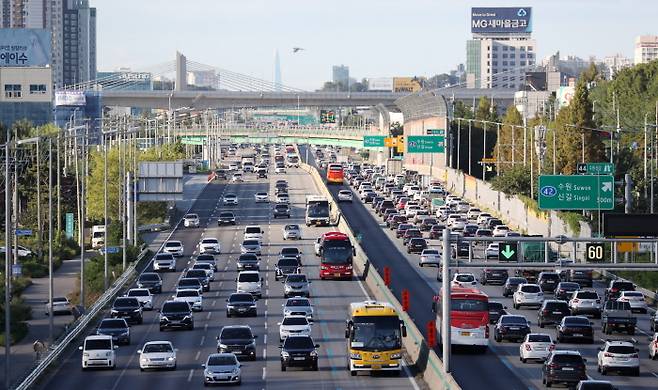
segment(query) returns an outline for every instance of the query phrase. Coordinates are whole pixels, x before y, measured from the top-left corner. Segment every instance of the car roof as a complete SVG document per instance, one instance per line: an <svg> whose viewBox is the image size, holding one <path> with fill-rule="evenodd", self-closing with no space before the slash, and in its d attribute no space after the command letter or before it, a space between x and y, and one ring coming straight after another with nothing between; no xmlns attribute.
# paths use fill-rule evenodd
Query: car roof
<svg viewBox="0 0 658 390"><path fill-rule="evenodd" d="M108 340L109 338L110 342L112 340L112 336L108 335L90 335L85 338L85 342L87 340Z"/></svg>
<svg viewBox="0 0 658 390"><path fill-rule="evenodd" d="M634 347L634 345L633 343L629 341L619 340L607 340L606 339L605 344L609 345L626 346L630 346Z"/></svg>
<svg viewBox="0 0 658 390"><path fill-rule="evenodd" d="M153 341L149 341L145 342L144 346L148 345L157 344L168 344L173 346L173 344L171 341L163 340L155 340Z"/></svg>

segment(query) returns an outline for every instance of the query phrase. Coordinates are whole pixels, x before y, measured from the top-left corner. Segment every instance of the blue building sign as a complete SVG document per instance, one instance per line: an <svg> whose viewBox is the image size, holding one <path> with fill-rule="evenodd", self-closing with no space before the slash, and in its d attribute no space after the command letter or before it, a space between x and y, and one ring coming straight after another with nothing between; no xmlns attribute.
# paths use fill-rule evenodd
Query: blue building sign
<svg viewBox="0 0 658 390"><path fill-rule="evenodd" d="M477 7L473 7L471 13L472 13L471 22L471 33L532 33L531 15L532 7Z"/></svg>

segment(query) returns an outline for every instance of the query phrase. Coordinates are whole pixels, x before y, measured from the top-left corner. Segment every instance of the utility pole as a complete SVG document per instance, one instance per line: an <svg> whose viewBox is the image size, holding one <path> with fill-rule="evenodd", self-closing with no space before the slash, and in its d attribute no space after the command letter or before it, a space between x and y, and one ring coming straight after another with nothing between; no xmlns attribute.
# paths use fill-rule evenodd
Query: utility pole
<svg viewBox="0 0 658 390"><path fill-rule="evenodd" d="M461 134L461 121L458 117L457 122L457 146L456 155L457 159L456 166L457 171L461 170L460 169L460 154Z"/></svg>
<svg viewBox="0 0 658 390"><path fill-rule="evenodd" d="M80 304L81 310L84 314L85 308L85 245L84 234L86 214L85 211L85 200L86 192L85 194L86 185L85 175L86 167L86 143L88 134L86 129L82 140L81 157L82 170L80 176L80 221L79 225L80 233L80 245L81 249L80 264ZM76 166L77 164L77 158L76 160Z"/></svg>
<svg viewBox="0 0 658 390"><path fill-rule="evenodd" d="M104 233L104 290L108 291L107 290L109 286L108 271L108 204L108 172L107 155L108 147L107 142L107 138L104 133L103 136L104 167Z"/></svg>
<svg viewBox="0 0 658 390"><path fill-rule="evenodd" d="M42 225L41 206L40 173L40 152L39 131L37 126L36 154L36 172L37 200L36 204L37 212L37 227L36 231L37 239L38 257L41 257L43 254L42 237Z"/></svg>
<svg viewBox="0 0 658 390"><path fill-rule="evenodd" d="M6 132L5 155L5 333L6 337L5 346L5 388L9 389L10 382L9 377L10 372L11 350L10 336L11 332L11 312L10 308L12 283L11 278L11 259L10 255L11 241L10 229L11 225L11 220L10 216L11 212L10 191L10 155L11 133L8 127Z"/></svg>
<svg viewBox="0 0 658 390"><path fill-rule="evenodd" d="M482 162L481 160L482 168L482 180L486 182L486 164L484 161L485 160L486 156L486 143L487 125L487 121L483 122L483 143Z"/></svg>
<svg viewBox="0 0 658 390"><path fill-rule="evenodd" d="M472 146L472 136L471 138L472 132L472 120L469 119L468 122L468 174L471 175L472 161L472 152L471 154Z"/></svg>
<svg viewBox="0 0 658 390"><path fill-rule="evenodd" d="M57 228L58 234L61 234L61 218L61 203L60 205L61 191L60 179L61 173L61 166L60 158L61 160L60 149L60 138L61 132L58 132L57 139L56 149L57 161L56 175L57 177L56 182L57 190L56 188L57 204L56 206L57 210L56 212L57 216Z"/></svg>
<svg viewBox="0 0 658 390"><path fill-rule="evenodd" d="M450 229L443 229L443 247L442 282L442 288L441 299L442 307L437 309L442 311L441 322L442 352L442 357L445 373L449 373L451 371L450 364L451 342L451 332L450 307L451 303L450 290L450 271L449 269L451 260L450 233Z"/></svg>
<svg viewBox="0 0 658 390"><path fill-rule="evenodd" d="M48 234L48 248L49 254L48 258L49 268L49 284L48 288L49 292L49 311L49 345L52 345L54 340L54 318L52 305L54 292L53 279L53 274L54 270L53 263L53 205L52 198L53 188L52 155L52 136L49 140L48 178L49 177L48 183L49 187L48 192L48 219L49 223Z"/></svg>

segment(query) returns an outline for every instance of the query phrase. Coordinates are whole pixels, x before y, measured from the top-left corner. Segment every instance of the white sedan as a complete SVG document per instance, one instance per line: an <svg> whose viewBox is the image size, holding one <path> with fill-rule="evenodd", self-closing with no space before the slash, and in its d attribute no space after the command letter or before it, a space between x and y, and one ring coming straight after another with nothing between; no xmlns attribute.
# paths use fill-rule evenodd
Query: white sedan
<svg viewBox="0 0 658 390"><path fill-rule="evenodd" d="M146 369L159 369L163 368L175 370L177 366L177 358L176 354L177 350L175 349L170 341L149 341L139 350L137 352L140 356L139 360L140 370L143 371Z"/></svg>
<svg viewBox="0 0 658 390"><path fill-rule="evenodd" d="M472 273L456 273L453 277L451 284L452 287L477 287L477 280Z"/></svg>
<svg viewBox="0 0 658 390"><path fill-rule="evenodd" d="M234 174L233 175L231 181L234 182L243 182L243 177L241 173L236 173Z"/></svg>
<svg viewBox="0 0 658 390"><path fill-rule="evenodd" d="M213 237L207 237L209 238L204 238L200 241L199 245L199 249L201 253L212 253L219 254L221 250L221 245L218 239Z"/></svg>
<svg viewBox="0 0 658 390"><path fill-rule="evenodd" d="M618 301L625 302L629 302L631 307L632 311L637 311L643 313L647 313L648 307L644 296L642 292L636 291L622 291Z"/></svg>
<svg viewBox="0 0 658 390"><path fill-rule="evenodd" d="M288 336L293 335L311 335L311 326L306 316L299 315L285 316L282 322L278 323L279 327L279 337L280 341L285 340Z"/></svg>
<svg viewBox="0 0 658 390"><path fill-rule="evenodd" d="M548 356L555 348L556 345L549 334L531 333L526 335L524 340L519 347L520 360L525 363L529 360L545 360Z"/></svg>
<svg viewBox="0 0 658 390"><path fill-rule="evenodd" d="M257 203L265 203L269 202L269 197L267 193L265 192L259 192L254 195L255 201Z"/></svg>
<svg viewBox="0 0 658 390"><path fill-rule="evenodd" d="M438 249L424 249L421 253L419 264L420 267L423 267L427 265L432 266L439 266L441 263L441 257L440 253Z"/></svg>
<svg viewBox="0 0 658 390"><path fill-rule="evenodd" d="M200 291L196 289L180 289L172 296L173 300L179 302L185 302L189 304L193 311L203 311L203 300L202 295Z"/></svg>
<svg viewBox="0 0 658 390"><path fill-rule="evenodd" d="M349 190L340 190L338 193L338 201L341 202L343 201L348 202L352 202L353 200L353 193Z"/></svg>
<svg viewBox="0 0 658 390"><path fill-rule="evenodd" d="M497 259L499 255L499 243L490 243L485 250L485 255L486 259L491 259L489 258Z"/></svg>
<svg viewBox="0 0 658 390"><path fill-rule="evenodd" d="M153 296L148 288L132 288L126 293L126 297L135 297L138 301L144 310L153 310Z"/></svg>
<svg viewBox="0 0 658 390"><path fill-rule="evenodd" d="M53 297L52 308L53 314L64 313L68 314L72 314L73 307L68 298L64 297ZM50 305L46 302L46 315L49 315Z"/></svg>

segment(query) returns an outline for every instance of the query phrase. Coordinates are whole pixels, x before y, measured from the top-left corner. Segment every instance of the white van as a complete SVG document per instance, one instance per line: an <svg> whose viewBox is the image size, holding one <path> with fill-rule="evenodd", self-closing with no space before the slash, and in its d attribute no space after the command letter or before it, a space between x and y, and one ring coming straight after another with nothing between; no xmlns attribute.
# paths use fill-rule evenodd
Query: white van
<svg viewBox="0 0 658 390"><path fill-rule="evenodd" d="M237 285L236 293L248 293L258 298L262 298L262 286L263 278L261 278L258 271L241 271L236 279Z"/></svg>
<svg viewBox="0 0 658 390"><path fill-rule="evenodd" d="M93 249L97 249L104 246L105 242L105 226L103 225L95 225L93 226L92 227L92 236L91 240L92 246Z"/></svg>
<svg viewBox="0 0 658 390"><path fill-rule="evenodd" d="M261 241L263 237L264 232L260 226L256 225L249 225L245 227L244 232L244 240L255 239Z"/></svg>
<svg viewBox="0 0 658 390"><path fill-rule="evenodd" d="M119 347L113 343L112 336L108 335L93 335L85 338L83 345L78 347L81 352L82 350L82 358L81 365L83 370L94 367L104 367L114 369L116 366L116 356L114 350Z"/></svg>

